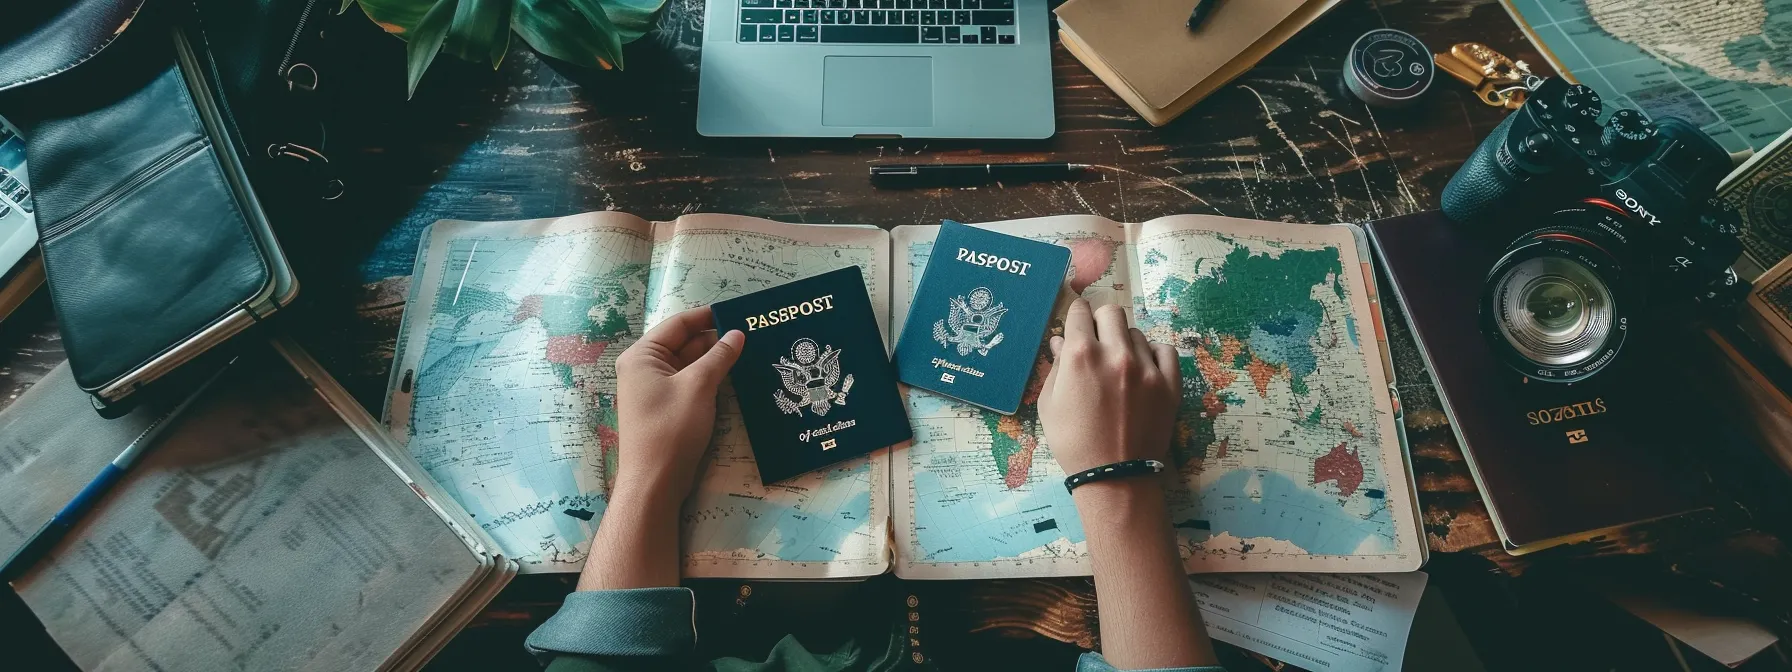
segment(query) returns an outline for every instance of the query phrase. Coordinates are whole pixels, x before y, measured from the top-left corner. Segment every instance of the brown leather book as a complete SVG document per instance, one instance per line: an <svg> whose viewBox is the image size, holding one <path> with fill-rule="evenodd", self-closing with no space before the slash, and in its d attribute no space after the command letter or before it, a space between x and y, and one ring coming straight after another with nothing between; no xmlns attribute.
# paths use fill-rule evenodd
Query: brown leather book
<svg viewBox="0 0 1792 672"><path fill-rule="evenodd" d="M1675 420L1674 409L1659 408L1663 396L1650 392L1660 379L1649 380L1648 326L1633 332L1617 364L1582 383L1570 385L1530 382L1498 361L1481 328L1479 305L1486 274L1516 232L1476 229L1450 221L1440 213L1430 212L1377 221L1366 227L1415 336L1494 525L1509 553L1522 554L1561 544L1591 539L1631 524L1711 508L1676 451L1698 441L1685 433L1696 430L1699 423Z"/></svg>
<svg viewBox="0 0 1792 672"><path fill-rule="evenodd" d="M1220 2L1197 30L1190 30L1186 24L1198 0L1070 0L1055 10L1059 20L1060 37L1066 48L1150 123L1161 127L1246 70L1342 0L1238 0Z"/></svg>

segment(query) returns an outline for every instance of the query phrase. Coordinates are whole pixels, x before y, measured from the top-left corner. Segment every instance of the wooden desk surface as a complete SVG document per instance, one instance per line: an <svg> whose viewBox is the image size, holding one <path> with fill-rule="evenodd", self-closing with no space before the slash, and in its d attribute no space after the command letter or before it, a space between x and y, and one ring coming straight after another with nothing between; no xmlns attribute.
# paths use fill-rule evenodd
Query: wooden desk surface
<svg viewBox="0 0 1792 672"><path fill-rule="evenodd" d="M513 40L512 52L498 71L440 58L413 101L402 101L401 48L351 11L326 28L360 63L324 71L324 84L344 87L325 151L349 173L349 196L303 218L274 212L303 283L301 302L284 321L364 404L378 413L420 227L441 218L503 221L615 208L655 220L701 211L738 213L795 222L895 225L952 219L971 222L1081 212L1132 222L1189 212L1310 223L1368 220L1436 208L1444 183L1505 112L1481 104L1459 83L1442 74L1416 108L1376 112L1338 92L1339 67L1348 44L1366 30L1387 26L1406 30L1439 52L1458 42L1477 41L1534 64L1543 62L1496 1L1348 1L1180 119L1160 129L1147 125L1070 55L1053 45L1058 134L1037 142L778 140L707 139L694 132L702 2L669 2L661 30L629 48L626 72L589 72L547 63ZM1453 553L1484 558L1511 576L1528 564L1503 553L1402 318L1388 316L1429 547L1447 564ZM961 583L961 598L975 629L1038 633L1087 646L1093 642L1093 592L1086 579ZM1100 165L1102 181L879 192L866 183L866 166L879 161L1060 160ZM571 589L571 577L521 577L456 644L457 655L488 646L520 652L520 638ZM0 327L0 407L63 358L43 295ZM1601 548L1610 554L1652 550L1655 538L1645 535ZM1760 554L1788 566L1777 542ZM1764 544L1758 536L1730 537L1729 545Z"/></svg>

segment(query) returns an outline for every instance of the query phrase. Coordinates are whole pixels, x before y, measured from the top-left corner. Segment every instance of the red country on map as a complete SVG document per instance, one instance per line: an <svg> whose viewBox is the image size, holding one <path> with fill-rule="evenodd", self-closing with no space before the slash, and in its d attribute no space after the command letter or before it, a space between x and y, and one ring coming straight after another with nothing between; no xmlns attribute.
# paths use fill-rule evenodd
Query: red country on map
<svg viewBox="0 0 1792 672"><path fill-rule="evenodd" d="M1080 294L1089 286L1106 274L1112 265L1115 246L1115 241L1099 238L1078 238L1065 240L1058 243L1071 249L1071 261L1072 271L1070 281L1072 291Z"/></svg>
<svg viewBox="0 0 1792 672"><path fill-rule="evenodd" d="M513 324L532 319L539 319L546 333L544 359L554 366L555 372L567 387L579 385L573 374L573 366L597 364L610 344L628 333L629 326L625 317L613 306L603 307L599 297L547 295L531 295L523 298L511 315Z"/></svg>
<svg viewBox="0 0 1792 672"><path fill-rule="evenodd" d="M1341 496L1348 497L1356 491L1364 479L1364 470L1357 452L1348 450L1345 443L1340 443L1327 453L1314 461L1314 472L1313 483L1318 484L1328 480L1335 480Z"/></svg>

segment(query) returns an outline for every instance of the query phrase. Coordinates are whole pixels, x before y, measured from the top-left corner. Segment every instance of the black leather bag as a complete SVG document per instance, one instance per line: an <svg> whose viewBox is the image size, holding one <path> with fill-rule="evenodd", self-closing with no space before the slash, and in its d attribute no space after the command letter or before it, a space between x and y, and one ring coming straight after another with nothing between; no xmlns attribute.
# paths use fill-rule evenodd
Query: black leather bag
<svg viewBox="0 0 1792 672"><path fill-rule="evenodd" d="M299 288L252 184L250 164L304 149L323 161L312 130L276 110L295 107L268 99L315 87L317 71L294 68L293 54L310 30L306 23L324 14L317 0L54 0L35 2L0 34L0 109L26 136L47 283L76 381L101 403L114 403L291 303ZM324 198L340 192L337 184L316 188Z"/></svg>

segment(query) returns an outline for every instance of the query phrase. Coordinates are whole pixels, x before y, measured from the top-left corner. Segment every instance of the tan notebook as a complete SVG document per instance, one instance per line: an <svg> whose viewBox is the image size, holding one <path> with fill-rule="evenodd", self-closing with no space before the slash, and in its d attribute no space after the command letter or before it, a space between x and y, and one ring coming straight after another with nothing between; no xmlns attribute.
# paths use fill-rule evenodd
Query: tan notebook
<svg viewBox="0 0 1792 672"><path fill-rule="evenodd" d="M1145 3L1126 0L1071 0L1057 9L1061 40L1070 51L1151 124L1161 126L1245 71L1342 0L1235 0L1220 3L1198 31L1190 31L1185 24L1198 0L1153 0Z"/></svg>

